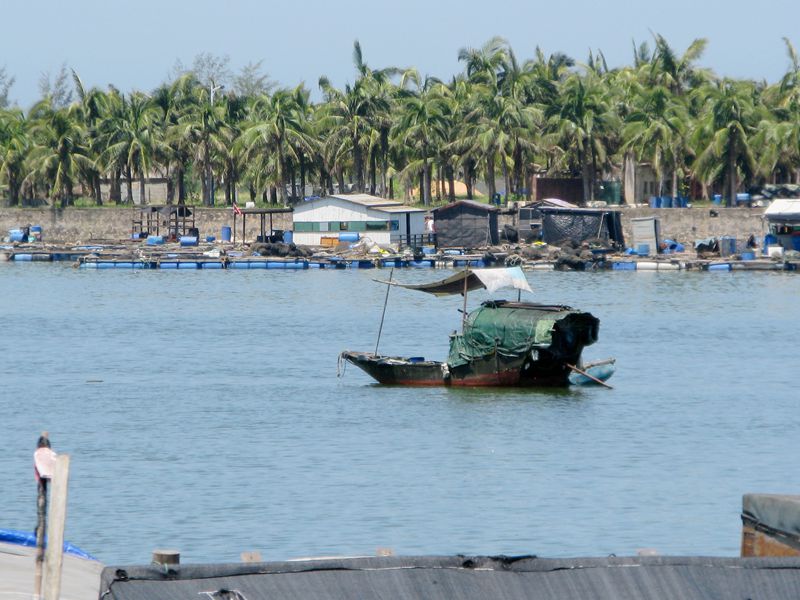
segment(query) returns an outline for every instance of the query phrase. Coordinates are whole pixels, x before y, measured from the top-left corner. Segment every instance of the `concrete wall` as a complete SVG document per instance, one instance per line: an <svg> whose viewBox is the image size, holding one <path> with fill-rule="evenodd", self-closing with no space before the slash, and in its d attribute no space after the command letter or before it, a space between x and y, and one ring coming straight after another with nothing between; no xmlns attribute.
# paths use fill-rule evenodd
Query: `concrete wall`
<svg viewBox="0 0 800 600"><path fill-rule="evenodd" d="M622 223L626 244L629 248L633 244L631 219L652 216L660 218L660 229L662 238L677 240L690 248L694 241L711 237L734 236L738 241L745 241L751 234L761 239L767 232L766 222L763 218L764 208L712 208L652 209L648 207L608 207L613 210L619 210L622 214ZM501 213L499 223L501 229L506 223L516 227L518 220L516 214Z"/></svg>
<svg viewBox="0 0 800 600"><path fill-rule="evenodd" d="M41 225L43 229L43 238L45 242L63 242L68 244L101 240L121 240L130 238L133 217L139 213L131 208L70 208L63 210L48 208L0 208L0 239L5 238L7 230L28 225ZM199 229L201 238L211 234L219 239L222 226L233 226L233 214L230 208L193 208L195 217L195 226ZM273 229L292 230L292 213L280 213L273 215ZM251 215L247 220L247 241L254 241L256 235L260 234L260 218ZM242 218L237 217L237 239L241 238Z"/></svg>
<svg viewBox="0 0 800 600"><path fill-rule="evenodd" d="M130 208L71 208L63 210L54 210L50 208L0 208L0 239L5 237L7 230L27 225L42 225L44 241L72 243L96 240L120 240L129 238L134 211ZM727 235L743 241L751 234L761 238L767 232L766 223L762 217L764 209L730 208L653 209L621 207L623 228L626 242L629 246L633 243L632 237L631 218L653 216L660 217L662 237L676 240L687 245L699 239ZM233 221L231 209L195 208L196 224L202 237L213 235L219 238L222 225L233 226ZM273 227L277 229L292 230L292 213L273 214ZM247 239L251 242L259 232L260 220L251 216L248 220ZM500 229L507 223L516 226L516 214L501 214L499 220ZM241 218L237 218L238 229L237 238L241 237ZM718 215L713 218L712 211Z"/></svg>

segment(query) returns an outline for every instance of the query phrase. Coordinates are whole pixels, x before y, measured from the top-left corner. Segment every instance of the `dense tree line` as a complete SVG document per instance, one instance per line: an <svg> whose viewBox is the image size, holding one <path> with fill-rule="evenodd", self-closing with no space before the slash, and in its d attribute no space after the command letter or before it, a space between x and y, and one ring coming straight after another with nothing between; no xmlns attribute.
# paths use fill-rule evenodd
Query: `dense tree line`
<svg viewBox="0 0 800 600"><path fill-rule="evenodd" d="M364 62L358 41L354 44L355 81L339 90L324 76L319 82L323 100L312 103L307 87L277 88L249 64L230 91L213 80L215 70L185 69L150 94L86 88L74 72L74 89L66 93L64 77L42 86L43 98L27 111L0 107L0 192L13 207L41 197L66 207L83 195L102 205L101 182L109 183L111 203L133 202L133 181L139 181L140 201L144 201L148 176L157 174L167 179L168 202L186 202L194 193L207 206L222 201L231 205L239 188L251 199L286 204L301 196L309 183L322 194L351 185L357 190L392 197L406 197L415 188L422 204L455 199L455 179L463 180L470 198L477 180L485 181L490 195L495 194L495 178L502 178L505 190L523 195L534 173L582 177L585 201L593 198L599 178L619 178L638 163L649 163L659 179L659 194L684 195L689 184L723 190L729 204L743 187L764 182L800 182L800 59L787 39L790 70L775 84L720 78L697 65L707 41L696 40L682 53L677 52L658 34L652 44L634 45L632 65L610 70L600 52L580 64L560 53L546 55L538 49L533 59L520 62L507 42L496 37L477 49L462 49L458 55L464 70L450 81L421 76L415 69L372 69ZM8 89L14 80L0 69L0 106L7 102Z"/></svg>

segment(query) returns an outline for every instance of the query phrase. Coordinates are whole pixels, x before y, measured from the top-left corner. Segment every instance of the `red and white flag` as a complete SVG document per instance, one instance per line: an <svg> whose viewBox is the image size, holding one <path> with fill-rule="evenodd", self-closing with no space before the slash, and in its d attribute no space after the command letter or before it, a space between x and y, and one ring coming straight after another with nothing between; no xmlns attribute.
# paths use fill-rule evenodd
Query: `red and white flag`
<svg viewBox="0 0 800 600"><path fill-rule="evenodd" d="M242 213L241 209L240 209L236 203L237 202L233 202L232 207L234 214L239 215L243 214Z"/></svg>

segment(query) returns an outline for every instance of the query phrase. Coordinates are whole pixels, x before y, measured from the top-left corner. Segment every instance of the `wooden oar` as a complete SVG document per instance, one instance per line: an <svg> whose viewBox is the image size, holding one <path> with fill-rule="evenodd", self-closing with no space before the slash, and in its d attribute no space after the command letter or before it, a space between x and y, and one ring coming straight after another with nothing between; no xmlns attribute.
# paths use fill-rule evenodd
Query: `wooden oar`
<svg viewBox="0 0 800 600"><path fill-rule="evenodd" d="M603 381L599 379L571 364L567 363L566 366L575 371L587 377L597 383L604 386L609 389L614 389L613 387Z"/></svg>

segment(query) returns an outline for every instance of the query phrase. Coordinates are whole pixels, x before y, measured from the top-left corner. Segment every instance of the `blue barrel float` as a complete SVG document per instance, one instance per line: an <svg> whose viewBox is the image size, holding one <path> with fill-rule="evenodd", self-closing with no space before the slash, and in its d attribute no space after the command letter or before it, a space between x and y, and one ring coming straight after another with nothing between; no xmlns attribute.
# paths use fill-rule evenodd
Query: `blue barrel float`
<svg viewBox="0 0 800 600"><path fill-rule="evenodd" d="M357 242L359 239L359 232L340 232L338 236L339 242Z"/></svg>
<svg viewBox="0 0 800 600"><path fill-rule="evenodd" d="M222 226L221 231L220 239L224 242L228 242L231 241L231 237L232 231L230 226Z"/></svg>

